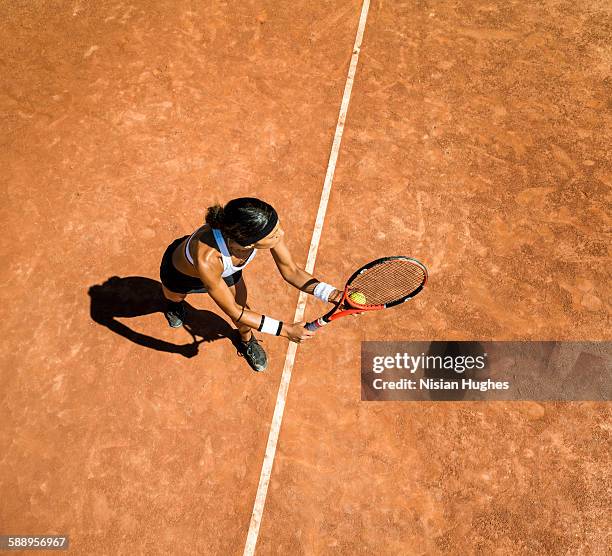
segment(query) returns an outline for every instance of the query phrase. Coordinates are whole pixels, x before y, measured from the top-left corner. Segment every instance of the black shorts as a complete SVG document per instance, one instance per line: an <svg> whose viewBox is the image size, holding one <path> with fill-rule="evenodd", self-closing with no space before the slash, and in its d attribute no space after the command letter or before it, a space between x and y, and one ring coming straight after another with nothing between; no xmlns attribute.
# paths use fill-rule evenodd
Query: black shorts
<svg viewBox="0 0 612 556"><path fill-rule="evenodd" d="M163 255L160 267L160 278L163 285L169 290L176 293L208 293L200 279L192 276L187 275L177 270L172 262L172 254L182 241L189 237L189 234L177 239L169 245ZM239 271L229 276L222 279L230 286L237 284L242 278L242 271Z"/></svg>

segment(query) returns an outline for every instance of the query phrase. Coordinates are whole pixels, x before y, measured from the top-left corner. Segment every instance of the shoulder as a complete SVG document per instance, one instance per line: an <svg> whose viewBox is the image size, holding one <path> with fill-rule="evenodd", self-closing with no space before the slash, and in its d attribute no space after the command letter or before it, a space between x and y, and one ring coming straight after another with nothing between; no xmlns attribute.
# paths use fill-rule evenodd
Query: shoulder
<svg viewBox="0 0 612 556"><path fill-rule="evenodd" d="M270 249L271 253L280 257L291 257L290 252L286 243L284 237L279 240L279 241L274 247Z"/></svg>
<svg viewBox="0 0 612 556"><path fill-rule="evenodd" d="M195 244L195 260L196 266L200 272L206 271L206 273L221 274L223 271L223 264L221 254L214 239L212 231L207 224L197 233L196 237L198 240Z"/></svg>

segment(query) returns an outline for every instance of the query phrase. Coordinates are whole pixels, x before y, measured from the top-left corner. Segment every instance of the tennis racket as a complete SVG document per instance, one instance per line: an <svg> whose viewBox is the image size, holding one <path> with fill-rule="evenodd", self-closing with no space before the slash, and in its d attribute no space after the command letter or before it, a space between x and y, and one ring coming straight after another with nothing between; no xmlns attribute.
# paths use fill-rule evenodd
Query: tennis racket
<svg viewBox="0 0 612 556"><path fill-rule="evenodd" d="M345 316L359 314L364 312L380 310L398 305L417 295L424 287L428 278L428 273L426 267L416 259L400 256L394 256L377 259L365 265L354 273L347 282L340 302L330 312L304 326L309 330L314 331L337 319Z"/></svg>

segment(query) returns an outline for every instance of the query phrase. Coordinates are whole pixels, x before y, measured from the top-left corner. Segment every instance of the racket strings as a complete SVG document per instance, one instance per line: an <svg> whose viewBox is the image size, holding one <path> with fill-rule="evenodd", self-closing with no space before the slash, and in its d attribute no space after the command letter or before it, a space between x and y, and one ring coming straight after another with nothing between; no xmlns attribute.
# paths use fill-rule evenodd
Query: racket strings
<svg viewBox="0 0 612 556"><path fill-rule="evenodd" d="M402 259L389 260L368 269L356 277L350 285L350 291L360 291L366 298L364 305L369 306L382 305L401 300L407 297L423 285L426 275L422 267L408 260Z"/></svg>

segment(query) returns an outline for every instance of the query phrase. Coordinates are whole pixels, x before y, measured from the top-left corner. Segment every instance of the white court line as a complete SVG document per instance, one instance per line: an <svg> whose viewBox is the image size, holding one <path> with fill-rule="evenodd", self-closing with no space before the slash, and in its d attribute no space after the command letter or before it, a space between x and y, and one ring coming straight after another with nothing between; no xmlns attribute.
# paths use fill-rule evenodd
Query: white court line
<svg viewBox="0 0 612 556"><path fill-rule="evenodd" d="M289 385L294 364L297 347L296 343L290 342L288 347L270 430L247 538L243 555L248 556L254 555L260 527L278 439ZM342 137L362 41L369 8L370 0L364 0L362 7L361 14L339 115L314 229L311 241L305 270L309 273L313 272L320 240ZM307 294L300 292L294 318L294 322L302 321L306 307Z"/></svg>

